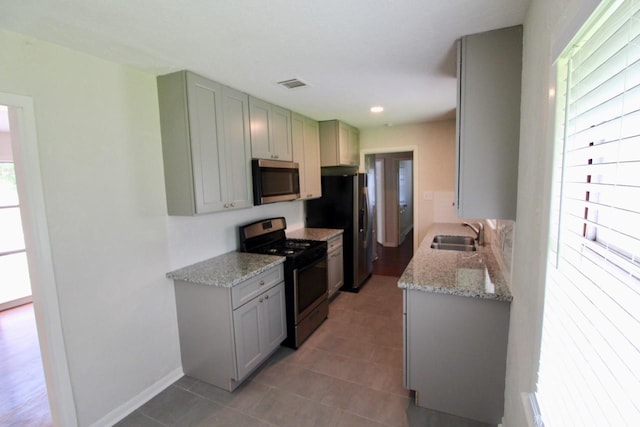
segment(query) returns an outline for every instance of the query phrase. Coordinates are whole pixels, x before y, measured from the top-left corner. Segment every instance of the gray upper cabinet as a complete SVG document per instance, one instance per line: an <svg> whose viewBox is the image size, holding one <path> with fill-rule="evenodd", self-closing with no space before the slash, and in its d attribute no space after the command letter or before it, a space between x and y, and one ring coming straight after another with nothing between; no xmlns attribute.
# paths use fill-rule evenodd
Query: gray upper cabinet
<svg viewBox="0 0 640 427"><path fill-rule="evenodd" d="M469 218L515 219L516 213L520 116L521 71L522 65L522 26L517 26L463 37L458 43L458 82L456 204L458 216Z"/></svg>
<svg viewBox="0 0 640 427"><path fill-rule="evenodd" d="M250 124L252 157L257 158L289 161L293 160L291 136L291 112L282 108L250 96L249 102L250 106Z"/></svg>
<svg viewBox="0 0 640 427"><path fill-rule="evenodd" d="M300 174L300 199L309 199L321 197L321 176L320 157L319 134L319 127L318 122L295 113L292 113L291 120L293 151L293 160L299 164Z"/></svg>
<svg viewBox="0 0 640 427"><path fill-rule="evenodd" d="M244 208L252 206L252 191L251 170L250 166L251 158L249 107L249 99L248 95L225 86L223 90L223 112L225 157L227 162L227 199L229 204L228 208Z"/></svg>
<svg viewBox="0 0 640 427"><path fill-rule="evenodd" d="M252 195L250 175L250 160L251 156L249 134L248 96L187 71L182 71L157 77L167 205L169 215L195 215L251 206Z"/></svg>
<svg viewBox="0 0 640 427"><path fill-rule="evenodd" d="M320 130L320 144L321 166L359 166L359 133L358 129L338 120L331 120L319 122Z"/></svg>

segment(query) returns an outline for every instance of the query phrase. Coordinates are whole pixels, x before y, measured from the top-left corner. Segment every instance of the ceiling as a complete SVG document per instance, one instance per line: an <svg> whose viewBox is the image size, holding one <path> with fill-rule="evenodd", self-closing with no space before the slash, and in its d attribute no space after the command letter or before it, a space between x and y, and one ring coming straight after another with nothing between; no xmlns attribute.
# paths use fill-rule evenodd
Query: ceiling
<svg viewBox="0 0 640 427"><path fill-rule="evenodd" d="M219 82L318 120L339 119L361 128L454 118L456 99L455 66L455 41L461 36L523 23L529 0L193 0L186 2L171 0L0 0L0 28L20 33L119 63L130 65L155 74L187 69ZM291 90L278 86L277 81L299 78L310 86ZM369 107L380 104L386 109L378 115L369 112Z"/></svg>

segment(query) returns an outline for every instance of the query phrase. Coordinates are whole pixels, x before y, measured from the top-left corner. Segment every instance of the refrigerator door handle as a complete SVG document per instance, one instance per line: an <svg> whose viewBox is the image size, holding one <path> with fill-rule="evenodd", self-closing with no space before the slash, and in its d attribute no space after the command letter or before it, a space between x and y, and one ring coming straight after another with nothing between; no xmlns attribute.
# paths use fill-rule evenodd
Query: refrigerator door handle
<svg viewBox="0 0 640 427"><path fill-rule="evenodd" d="M364 226L362 231L364 231L363 245L366 249L369 243L368 241L369 237L369 202L368 191L367 187L363 187L364 199L364 204L363 208L364 212Z"/></svg>

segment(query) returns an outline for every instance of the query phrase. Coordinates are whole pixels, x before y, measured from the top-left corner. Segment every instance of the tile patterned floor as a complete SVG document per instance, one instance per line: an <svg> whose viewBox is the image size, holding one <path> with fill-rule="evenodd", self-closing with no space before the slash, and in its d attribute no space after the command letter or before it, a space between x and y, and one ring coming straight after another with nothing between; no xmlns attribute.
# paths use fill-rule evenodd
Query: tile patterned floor
<svg viewBox="0 0 640 427"><path fill-rule="evenodd" d="M414 406L410 394L402 385L402 292L396 286L397 278L374 275L358 294L341 293L331 302L329 318L296 352L282 347L238 389L232 394L192 378L183 377L119 423L119 427L136 426L144 427L173 426L280 426L284 427L329 426L346 427L377 426L482 427L484 424Z"/></svg>

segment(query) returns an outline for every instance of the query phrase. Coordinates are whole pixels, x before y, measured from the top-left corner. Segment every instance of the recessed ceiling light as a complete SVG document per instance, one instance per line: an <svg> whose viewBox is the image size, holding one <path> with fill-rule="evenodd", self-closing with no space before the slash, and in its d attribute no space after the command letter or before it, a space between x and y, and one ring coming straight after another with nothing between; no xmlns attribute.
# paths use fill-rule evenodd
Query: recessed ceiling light
<svg viewBox="0 0 640 427"><path fill-rule="evenodd" d="M380 113L384 111L384 108L381 106L374 106L370 108L370 111L373 113Z"/></svg>

